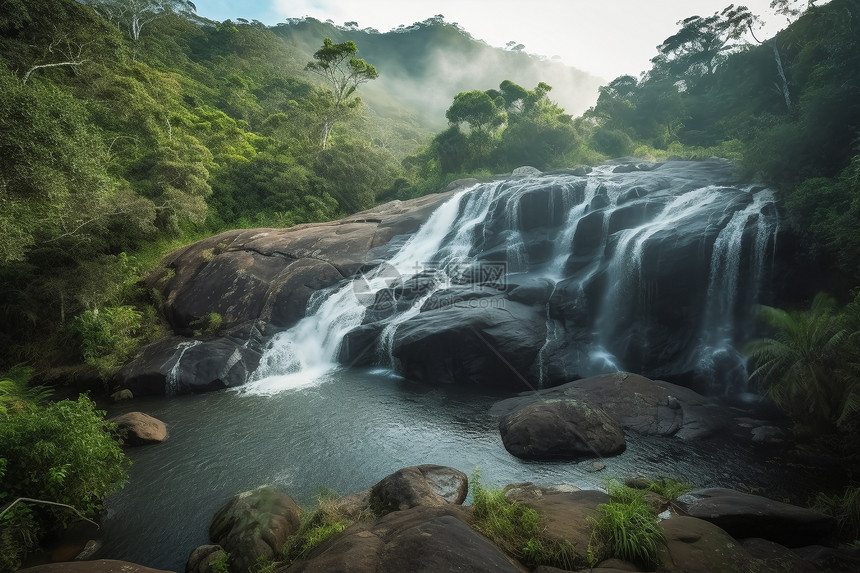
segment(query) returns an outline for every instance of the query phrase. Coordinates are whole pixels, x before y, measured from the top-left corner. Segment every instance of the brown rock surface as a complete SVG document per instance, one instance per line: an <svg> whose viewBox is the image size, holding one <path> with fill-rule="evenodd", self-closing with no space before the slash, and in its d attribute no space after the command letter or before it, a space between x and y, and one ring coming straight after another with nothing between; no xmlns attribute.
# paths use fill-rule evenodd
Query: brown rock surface
<svg viewBox="0 0 860 573"><path fill-rule="evenodd" d="M128 562L108 559L100 559L91 561L79 561L44 564L20 570L20 572L33 573L172 573L161 570L154 569Z"/></svg>
<svg viewBox="0 0 860 573"><path fill-rule="evenodd" d="M167 436L167 428L163 422L153 417L141 412L131 412L109 419L109 421L116 424L125 444L132 446L138 446L150 444L159 443L165 440Z"/></svg>

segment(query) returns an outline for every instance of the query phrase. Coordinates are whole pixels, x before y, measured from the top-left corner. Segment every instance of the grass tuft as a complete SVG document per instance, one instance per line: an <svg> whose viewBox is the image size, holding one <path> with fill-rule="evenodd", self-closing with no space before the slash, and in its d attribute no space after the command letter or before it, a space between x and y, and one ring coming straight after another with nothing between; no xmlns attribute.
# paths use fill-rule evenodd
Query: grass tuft
<svg viewBox="0 0 860 573"><path fill-rule="evenodd" d="M598 505L599 516L591 519L593 529L591 542L588 549L589 562L593 565L608 558L616 558L631 562L644 567L652 567L659 562L658 554L660 545L664 543L665 539L657 517L652 511L645 498L645 490L637 490L620 484L610 484L608 488L610 497L610 503Z"/></svg>
<svg viewBox="0 0 860 573"><path fill-rule="evenodd" d="M469 482L472 489L474 514L475 520L472 526L487 537L507 554L519 560L530 568L546 565L572 570L585 564L584 558L577 553L573 544L568 541L551 538L546 535L546 530L537 511L520 503L510 501L506 498L503 490L486 488L480 482L480 471L476 469Z"/></svg>

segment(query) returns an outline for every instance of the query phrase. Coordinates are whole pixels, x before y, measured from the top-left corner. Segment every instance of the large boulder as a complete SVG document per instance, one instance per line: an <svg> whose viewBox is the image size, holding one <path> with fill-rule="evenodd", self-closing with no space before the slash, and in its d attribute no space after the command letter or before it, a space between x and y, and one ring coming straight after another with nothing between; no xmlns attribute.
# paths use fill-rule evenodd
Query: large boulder
<svg viewBox="0 0 860 573"><path fill-rule="evenodd" d="M108 419L108 421L116 424L120 436L125 444L132 446L138 446L159 443L165 440L167 436L167 428L163 422L149 415L139 412L131 412Z"/></svg>
<svg viewBox="0 0 860 573"><path fill-rule="evenodd" d="M147 278L146 285L160 294L162 311L176 334L147 347L117 375L119 388L130 390L134 396L180 394L213 390L244 384L258 367L265 341L275 332L288 328L304 317L309 298L315 292L352 276L367 262L381 260L399 246L405 236L414 233L436 207L451 196L450 191L407 201L393 201L339 221L301 225L286 229L233 230L195 243L173 253L164 260L161 268ZM205 337L198 336L213 313L218 315L218 332Z"/></svg>
<svg viewBox="0 0 860 573"><path fill-rule="evenodd" d="M398 326L391 354L401 362L403 375L408 379L433 384L476 384L525 390L539 382L536 367L537 355L545 340L545 319L538 309L498 297L488 297L421 312Z"/></svg>
<svg viewBox="0 0 860 573"><path fill-rule="evenodd" d="M665 545L660 546L660 565L657 570L669 573L784 573L782 569L771 568L766 561L753 557L739 542L717 526L704 520L681 516L662 521L661 525L665 538Z"/></svg>
<svg viewBox="0 0 860 573"><path fill-rule="evenodd" d="M309 297L316 291L350 277L365 263L379 254L369 255L375 248L381 252L390 240L399 235L414 233L436 207L449 197L450 193L430 195L409 201L394 201L337 221L300 225L285 229L262 229L229 231L190 245L171 254L164 260L162 270L147 278L147 286L160 292L164 301L163 310L174 329L180 334L191 335L192 323L214 312L220 314L224 328L255 320L286 329L303 317Z"/></svg>
<svg viewBox="0 0 860 573"><path fill-rule="evenodd" d="M443 506L449 504L462 504L468 492L468 478L463 472L449 467L434 465L420 465L401 469L385 478L371 488L369 499L372 507L378 510L402 510L418 506Z"/></svg>
<svg viewBox="0 0 860 573"><path fill-rule="evenodd" d="M671 436L687 439L708 437L724 429L732 422L733 414L728 408L718 406L713 401L687 388L661 381L656 381L634 374L620 372L573 381L550 389L527 393L500 402L494 405L492 412L503 416L532 404L555 400L579 402L601 410L616 421L625 429L648 435Z"/></svg>
<svg viewBox="0 0 860 573"><path fill-rule="evenodd" d="M467 509L452 505L437 507L420 506L390 513L376 521L356 523L341 534L325 542L311 552L307 559L291 566L287 571L298 573L364 573L370 571L377 573L442 573L468 571L474 573L520 573L521 569L513 565L498 548L468 525Z"/></svg>
<svg viewBox="0 0 860 573"><path fill-rule="evenodd" d="M502 417L499 426L504 446L512 455L526 459L554 459L577 460L594 457L612 456L624 451L626 444L622 428L618 422L599 408L579 400L564 398L548 398L528 404Z"/></svg>
<svg viewBox="0 0 860 573"><path fill-rule="evenodd" d="M436 507L462 504L468 493L468 477L462 472L453 468L444 466L426 464L403 468L385 477L372 487L362 491L349 494L331 502L332 512L352 520L358 520L370 514L377 515L419 506Z"/></svg>
<svg viewBox="0 0 860 573"><path fill-rule="evenodd" d="M708 521L718 526L736 538L760 538L769 540L788 547L799 547L818 544L828 545L833 543L837 524L833 518L815 511L757 496L723 488L711 488L692 491L676 500L677 507L688 515Z"/></svg>
<svg viewBox="0 0 860 573"><path fill-rule="evenodd" d="M151 395L174 395L210 391L244 384L259 364L262 351L262 338L256 327L252 325L247 332L236 332L229 335L204 340L173 336L167 337L144 348L138 356L120 370L117 376L120 386L137 397Z"/></svg>
<svg viewBox="0 0 860 573"><path fill-rule="evenodd" d="M569 491L558 491L551 488L524 488L520 485L516 490L509 491L509 494L516 491L516 501L536 510L541 517L542 524L545 528L544 535L551 540L570 542L581 562L586 563L593 528L591 520L599 516L599 506L609 502L609 497L605 492L593 490Z"/></svg>
<svg viewBox="0 0 860 573"><path fill-rule="evenodd" d="M295 533L300 525L301 509L290 496L270 486L263 486L254 490L241 493L235 496L217 511L212 520L209 530L209 536L212 543L221 546L225 552L230 554L230 568L233 573L246 573L259 557L270 558L278 554L289 536Z"/></svg>

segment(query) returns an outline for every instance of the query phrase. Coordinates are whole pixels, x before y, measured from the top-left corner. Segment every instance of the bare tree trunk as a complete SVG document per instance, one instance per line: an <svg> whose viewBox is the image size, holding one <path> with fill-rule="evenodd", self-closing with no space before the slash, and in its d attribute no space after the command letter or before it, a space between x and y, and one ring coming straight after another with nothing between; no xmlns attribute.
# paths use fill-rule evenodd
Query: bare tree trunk
<svg viewBox="0 0 860 573"><path fill-rule="evenodd" d="M328 142L333 126L334 122L330 120L326 120L323 127L322 140L322 150L326 150Z"/></svg>

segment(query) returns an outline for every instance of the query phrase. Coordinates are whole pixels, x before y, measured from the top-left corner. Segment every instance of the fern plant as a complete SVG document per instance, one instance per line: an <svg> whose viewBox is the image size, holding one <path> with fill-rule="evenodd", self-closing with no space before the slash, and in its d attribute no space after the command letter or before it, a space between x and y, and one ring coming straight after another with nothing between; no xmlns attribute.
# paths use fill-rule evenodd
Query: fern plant
<svg viewBox="0 0 860 573"><path fill-rule="evenodd" d="M822 293L815 297L809 310L790 312L766 306L761 307L760 314L774 331L774 336L753 341L745 348L745 352L753 358L755 366L750 378L759 381L776 403L798 422L819 430L829 430L842 425L853 412L860 411L860 358L856 349L857 333L846 327L843 318L835 312L835 300Z"/></svg>

